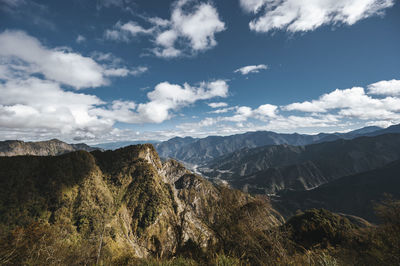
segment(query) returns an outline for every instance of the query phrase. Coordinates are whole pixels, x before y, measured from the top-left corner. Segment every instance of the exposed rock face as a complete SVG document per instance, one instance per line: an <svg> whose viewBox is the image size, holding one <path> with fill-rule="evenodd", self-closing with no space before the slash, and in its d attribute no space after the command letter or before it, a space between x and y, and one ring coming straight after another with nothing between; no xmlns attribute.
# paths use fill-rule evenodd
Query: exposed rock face
<svg viewBox="0 0 400 266"><path fill-rule="evenodd" d="M48 156L54 156L64 154L70 152L81 150L89 151L93 151L97 149L89 146L85 144L68 144L57 139L53 139L53 140L37 142L25 142L16 140L0 141L0 156L12 156L25 155Z"/></svg>
<svg viewBox="0 0 400 266"><path fill-rule="evenodd" d="M172 255L189 240L203 248L218 241L212 226L214 221L223 214L220 210L222 197L228 195L236 200L235 204L240 207L251 204L255 199L238 191L216 187L206 180L191 173L175 160L162 163L152 145L136 145L114 151L74 152L54 157L21 156L0 158L0 226L13 227L17 225L25 226L37 221L41 221L62 227L69 231L71 239L92 239L96 251L99 243L107 247L108 251L128 250L139 257ZM263 213L253 213L256 218L258 214L266 227L282 224L283 218L266 204Z"/></svg>

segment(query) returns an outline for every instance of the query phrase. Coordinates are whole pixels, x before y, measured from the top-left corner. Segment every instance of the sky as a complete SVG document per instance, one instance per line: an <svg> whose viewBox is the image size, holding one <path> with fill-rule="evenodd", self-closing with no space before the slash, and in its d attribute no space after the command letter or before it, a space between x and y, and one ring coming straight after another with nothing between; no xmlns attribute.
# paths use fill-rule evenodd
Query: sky
<svg viewBox="0 0 400 266"><path fill-rule="evenodd" d="M286 133L344 132L366 126L386 127L400 122L400 2L393 0L134 0L0 0L0 139L43 140L55 138L70 142L100 143L131 140L165 140L177 136L205 137L211 135L231 135L249 131L264 130Z"/></svg>

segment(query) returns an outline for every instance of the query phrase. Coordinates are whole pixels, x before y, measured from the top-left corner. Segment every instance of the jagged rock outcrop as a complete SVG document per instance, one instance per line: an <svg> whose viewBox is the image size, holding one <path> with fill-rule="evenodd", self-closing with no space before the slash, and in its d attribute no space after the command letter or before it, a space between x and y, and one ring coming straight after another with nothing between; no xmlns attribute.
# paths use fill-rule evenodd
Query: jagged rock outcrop
<svg viewBox="0 0 400 266"><path fill-rule="evenodd" d="M6 157L0 158L0 228L15 228L19 226L25 227L37 222L49 224L68 232L67 241L90 241L85 246L85 252L94 257L108 252L117 254L123 250L132 253L136 257L161 256L172 256L189 241L195 244L202 249L219 241L213 226L227 210L224 206L224 197L230 196L230 203L239 211L253 202L261 201L241 192L215 186L206 180L188 171L178 162L172 160L162 163L152 145L136 145L113 151L73 152L59 156L50 156L46 157L30 156ZM281 224L284 219L264 200L263 212L253 212L254 217L263 220L265 228Z"/></svg>
<svg viewBox="0 0 400 266"><path fill-rule="evenodd" d="M63 154L74 151L83 150L90 152L98 149L89 146L83 143L77 144L69 144L56 139L53 139L48 141L32 142L27 142L16 140L9 140L0 142L0 156L12 156L25 155L48 156L54 156Z"/></svg>

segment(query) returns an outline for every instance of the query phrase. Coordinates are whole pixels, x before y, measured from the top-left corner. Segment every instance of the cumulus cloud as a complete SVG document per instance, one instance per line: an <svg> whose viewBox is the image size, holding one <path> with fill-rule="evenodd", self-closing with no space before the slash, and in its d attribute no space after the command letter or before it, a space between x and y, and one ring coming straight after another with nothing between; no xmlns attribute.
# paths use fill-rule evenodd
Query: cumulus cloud
<svg viewBox="0 0 400 266"><path fill-rule="evenodd" d="M2 96L0 99L0 127L2 130L6 128L18 130L29 129L33 131L45 129L62 133L70 133L82 135L92 135L107 130L112 126L113 122L109 120L105 120L89 114L90 110L104 103L96 96L65 91L56 82L43 80L33 77L24 80L10 80L0 85L0 92Z"/></svg>
<svg viewBox="0 0 400 266"><path fill-rule="evenodd" d="M220 20L218 12L212 4L208 3L197 3L197 1L185 0L178 0L172 4L171 18L168 20L156 17L146 19L152 25L147 29L132 21L124 24L118 22L113 29L105 31L105 37L110 40L127 41L139 34L150 35L153 40L155 47L151 50L154 55L165 58L171 58L207 50L217 45L215 34L225 30L225 23Z"/></svg>
<svg viewBox="0 0 400 266"><path fill-rule="evenodd" d="M124 67L120 68L111 67L97 63L96 61L89 57L82 56L81 54L72 52L66 48L60 48L50 49L44 46L35 38L21 31L5 31L0 34L0 56L7 67L16 70L23 68L25 73L32 74L41 74L47 79L67 85L72 87L78 89L108 85L109 81L107 77L112 76L125 76L137 73L137 69L134 73Z"/></svg>
<svg viewBox="0 0 400 266"><path fill-rule="evenodd" d="M112 63L108 62L101 64L95 61L96 58L86 57L67 48L58 48L50 49L44 46L35 38L21 31L5 31L0 34L0 56L2 60L2 67L8 69L8 71L14 75L21 74L27 75L38 74L42 74L46 79L61 83L61 84L70 86L76 89L92 88L110 84L109 77L124 77L130 75L139 75L146 72L148 68L143 66L130 68L121 65L121 61L114 60ZM111 58L111 54L103 54L99 61L106 61Z"/></svg>
<svg viewBox="0 0 400 266"><path fill-rule="evenodd" d="M341 24L352 25L361 20L376 15L381 15L385 9L392 7L396 1L392 0L333 0L311 1L285 0L240 0L241 7L246 11L259 15L256 19L252 20L249 24L250 29L257 32L268 32L272 30L286 30L290 32L302 32L314 30L319 27L325 25L330 25Z"/></svg>
<svg viewBox="0 0 400 266"><path fill-rule="evenodd" d="M269 119L277 116L278 107L274 105L268 104L264 104L255 109L245 106L238 107L236 111L235 115L234 115L230 117L226 117L222 120L228 121L235 122L241 122L246 121L250 118L254 118L260 120L267 120Z"/></svg>
<svg viewBox="0 0 400 266"><path fill-rule="evenodd" d="M165 82L158 84L153 91L149 92L147 95L150 101L144 104L139 104L137 109L140 116L139 121L144 122L149 122L160 123L170 118L171 114L170 112L194 103L197 101L210 99L218 97L228 97L228 85L223 79L211 82L204 82L195 88L186 83L182 86Z"/></svg>
<svg viewBox="0 0 400 266"><path fill-rule="evenodd" d="M262 70L264 70L268 69L268 66L263 64L259 64L261 65L251 65L240 68L234 71L236 73L240 72L242 75L246 75L252 73L258 73Z"/></svg>
<svg viewBox="0 0 400 266"><path fill-rule="evenodd" d="M326 113L329 111L337 111L338 115L345 117L351 117L366 120L379 119L384 120L399 119L400 117L399 113L400 109L400 98L393 97L379 98L374 98L366 94L364 88L360 87L353 87L353 88L341 90L337 89L330 93L322 95L319 99L315 100L298 103L293 103L283 107L284 110L291 111L296 111L316 113ZM373 89L379 82L371 85Z"/></svg>
<svg viewBox="0 0 400 266"><path fill-rule="evenodd" d="M396 80L395 79L387 81L386 80L375 83L368 86L368 91L370 94L379 95L399 96L400 96L400 80Z"/></svg>
<svg viewBox="0 0 400 266"><path fill-rule="evenodd" d="M209 106L212 108L216 108L227 107L228 105L227 103L223 102L215 102L211 103L208 103L208 107Z"/></svg>
<svg viewBox="0 0 400 266"><path fill-rule="evenodd" d="M69 49L53 49L45 47L36 39L23 32L15 31L4 31L0 36L0 137L5 138L14 138L32 135L46 137L62 136L69 139L93 139L114 134L119 134L119 130L113 127L116 122L131 123L143 123L160 122L171 117L171 112L200 100L210 99L214 97L226 97L228 93L228 86L225 81L204 82L195 87L186 84L182 86L170 84L167 82L161 83L152 91L148 93L149 102L138 104L132 101L126 101L116 100L110 103L105 102L96 96L84 93L79 93L71 89L80 89L99 86L108 84L106 77L116 76L137 75L147 71L147 67L139 67L131 69L124 67L118 67L122 61L110 54L98 53L93 54L93 58L83 56L73 52ZM153 110L156 111L153 117Z"/></svg>
<svg viewBox="0 0 400 266"><path fill-rule="evenodd" d="M373 125L384 127L400 123L400 97L396 97L397 93L396 80L381 81L368 86L368 94L363 87L355 87L347 89L337 89L333 91L322 95L316 99L308 101L294 103L279 107L274 105L268 104L262 105L256 108L245 106L240 106L218 109L209 113L220 115L216 117L206 117L197 122L180 124L179 129L189 134L215 134L219 135L241 133L248 131L263 130L269 130L281 132L291 132L294 130L306 133L315 133L323 131L334 132L340 129L345 130L352 128ZM372 94L384 95L385 97L373 98ZM233 112L229 116L227 112Z"/></svg>

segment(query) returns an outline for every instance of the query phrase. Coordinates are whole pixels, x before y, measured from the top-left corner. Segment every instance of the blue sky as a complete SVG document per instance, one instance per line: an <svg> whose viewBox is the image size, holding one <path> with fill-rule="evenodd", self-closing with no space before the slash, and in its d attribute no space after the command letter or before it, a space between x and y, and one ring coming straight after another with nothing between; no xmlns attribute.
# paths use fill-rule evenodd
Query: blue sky
<svg viewBox="0 0 400 266"><path fill-rule="evenodd" d="M146 0L50 1L0 0L0 139L16 139L33 140L57 138L72 142L81 141L92 143L126 140L162 140L177 136L227 135L256 130L309 133L343 131L370 125L388 126L400 122L400 4L393 0L334 0L308 1L282 0L184 0L166 1Z"/></svg>

